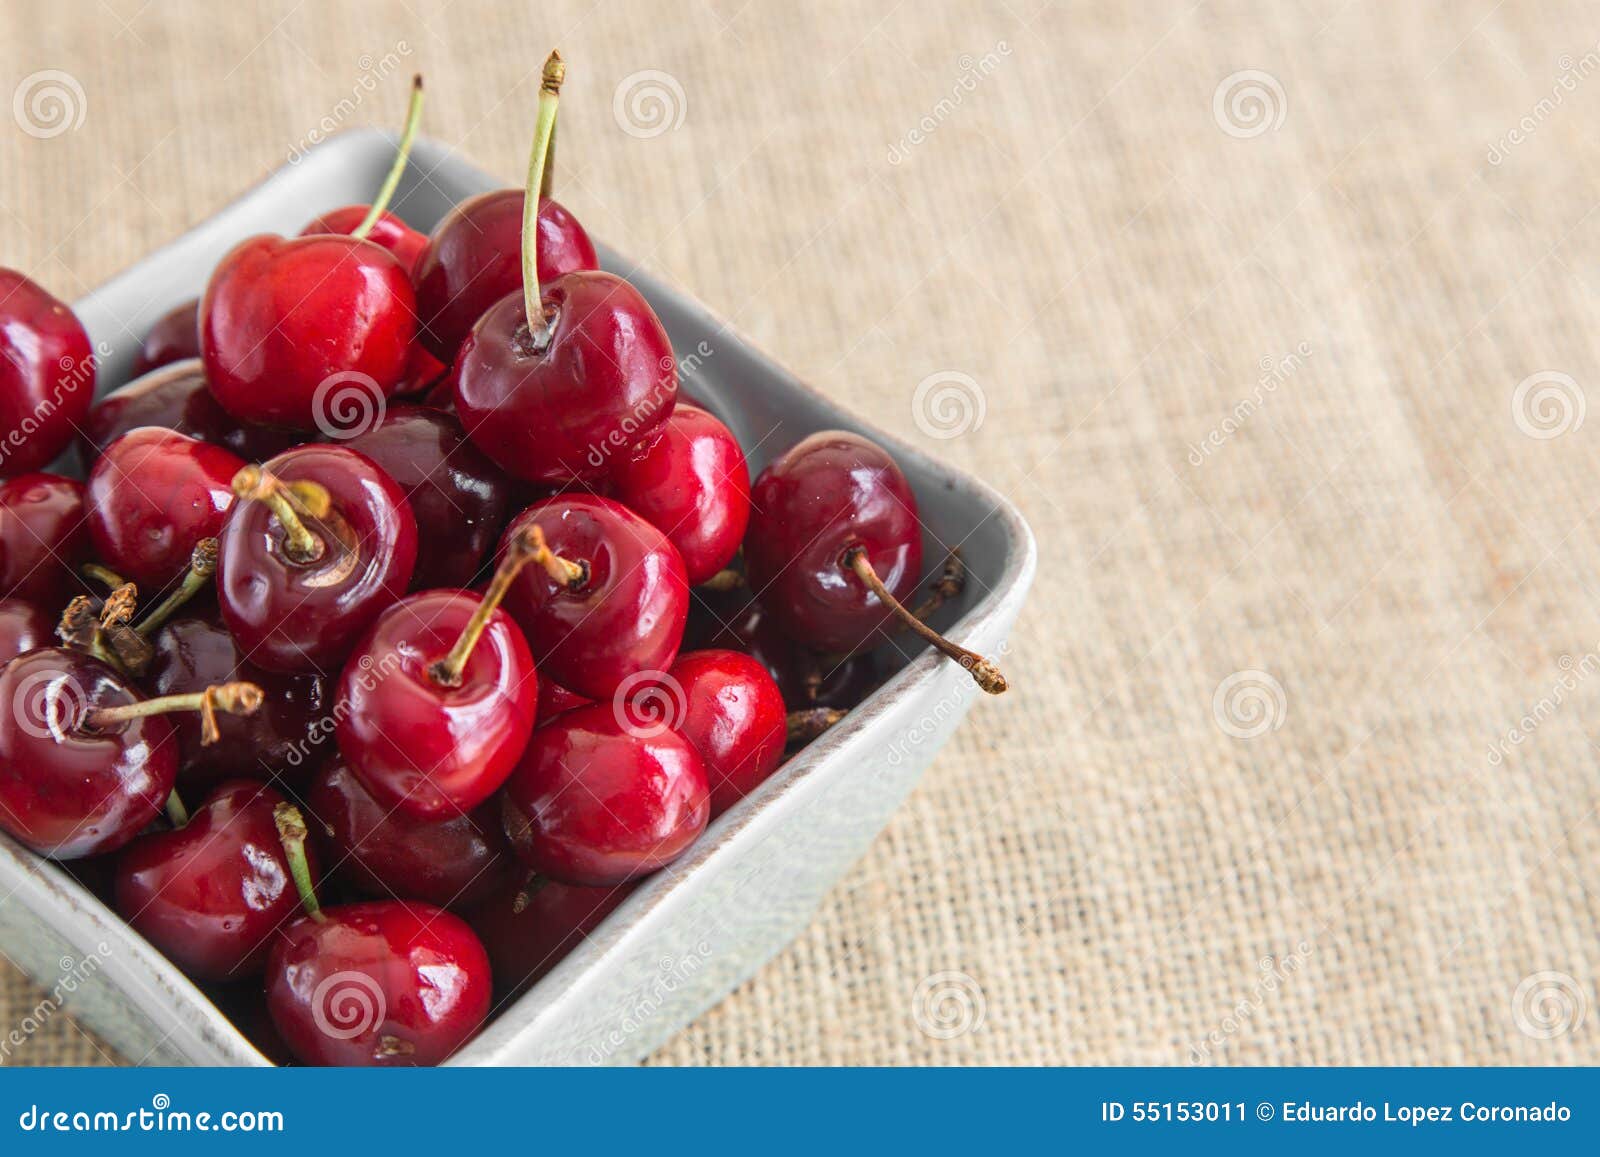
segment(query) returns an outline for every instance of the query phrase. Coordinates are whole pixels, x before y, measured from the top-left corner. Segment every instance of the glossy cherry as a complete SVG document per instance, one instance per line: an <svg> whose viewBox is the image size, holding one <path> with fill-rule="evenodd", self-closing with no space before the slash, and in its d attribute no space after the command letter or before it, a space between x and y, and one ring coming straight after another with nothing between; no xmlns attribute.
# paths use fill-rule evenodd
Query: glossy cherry
<svg viewBox="0 0 1600 1157"><path fill-rule="evenodd" d="M415 230L394 214L384 210L366 235L371 242L391 252L406 270L411 270L428 241L428 236ZM301 231L300 236L320 234L352 235L366 219L370 211L370 205L350 205L335 209L323 214L307 224Z"/></svg>
<svg viewBox="0 0 1600 1157"><path fill-rule="evenodd" d="M90 537L99 559L113 570L147 590L161 590L185 572L199 540L217 536L233 503L232 478L245 462L227 450L167 429L143 427L131 431L114 441L96 461L89 475L86 497Z"/></svg>
<svg viewBox="0 0 1600 1157"><path fill-rule="evenodd" d="M1006 689L1004 677L991 662L938 636L902 606L917 585L922 560L921 529L915 496L903 473L884 449L852 432L824 431L809 436L769 465L752 488L752 516L744 547L749 581L764 606L787 633L817 650L844 653L867 649L885 640L898 625L912 630L969 671L984 690L996 694Z"/></svg>
<svg viewBox="0 0 1600 1157"><path fill-rule="evenodd" d="M522 863L541 876L560 882L588 886L612 886L632 880L672 862L694 842L709 821L709 790L705 763L690 740L662 724L636 721L609 702L568 711L534 732L523 758L507 782L503 800L505 831Z"/></svg>
<svg viewBox="0 0 1600 1157"><path fill-rule="evenodd" d="M179 361L199 357L200 351L199 324L199 299L191 299L176 306L157 320L147 333L134 360L132 376L137 379L157 368Z"/></svg>
<svg viewBox="0 0 1600 1157"><path fill-rule="evenodd" d="M120 855L115 872L115 907L128 923L191 976L204 980L238 980L260 974L280 929L299 914L300 901L274 819L274 808L285 800L275 789L256 781L238 780L221 783L178 829L147 834L133 841Z"/></svg>
<svg viewBox="0 0 1600 1157"><path fill-rule="evenodd" d="M539 681L537 713L535 725L539 726L565 712L588 704L593 701L569 690L547 677L541 677Z"/></svg>
<svg viewBox="0 0 1600 1157"><path fill-rule="evenodd" d="M319 1065L435 1065L447 1059L479 1029L489 1011L493 987L489 960L477 936L463 920L429 904L412 901L365 902L321 910L303 861L304 825L294 808L279 808L279 825L307 914L289 926L270 954L265 980L268 1009L280 1036L301 1062Z"/></svg>
<svg viewBox="0 0 1600 1157"><path fill-rule="evenodd" d="M473 582L507 518L512 484L505 474L470 443L453 416L419 405L392 405L376 427L344 443L347 447L366 455L388 474L407 495L424 549L419 553L411 588L465 587Z"/></svg>
<svg viewBox="0 0 1600 1157"><path fill-rule="evenodd" d="M635 721L655 719L676 729L695 746L706 766L710 788L711 816L721 814L765 780L782 762L787 732L787 709L780 690L760 662L745 654L730 650L708 650L681 654L663 680L634 692L627 702Z"/></svg>
<svg viewBox="0 0 1600 1157"><path fill-rule="evenodd" d="M507 997L519 993L543 977L594 930L632 892L634 884L593 888L550 882L528 890L514 880L466 916L481 939L489 957L497 992Z"/></svg>
<svg viewBox="0 0 1600 1157"><path fill-rule="evenodd" d="M219 683L243 681L257 685L263 694L261 707L250 715L218 718L218 741L204 745L200 719L189 715L172 716L179 760L178 781L180 789L207 789L225 779L242 777L265 781L281 777L291 783L304 783L332 744L330 680L315 671L290 674L266 670L250 662L234 637L213 615L177 617L151 634L153 655L145 681L152 693L163 696L192 693Z"/></svg>
<svg viewBox="0 0 1600 1157"><path fill-rule="evenodd" d="M0 669L0 700L12 708L0 716L0 826L36 852L64 860L107 852L123 846L161 812L176 782L177 750L165 711L249 711L258 700L258 691L247 684L228 685L179 700L148 700L133 690L125 678L101 662L73 649L41 648L12 660Z"/></svg>
<svg viewBox="0 0 1600 1157"><path fill-rule="evenodd" d="M34 473L0 482L0 597L20 597L52 605L63 605L71 596L85 589L75 568L88 559L90 548L84 500L84 487L80 482L52 474Z"/></svg>
<svg viewBox="0 0 1600 1157"><path fill-rule="evenodd" d="M68 307L25 276L13 270L0 268L0 432L0 478L10 478L40 470L70 445L92 402L96 381L96 361L86 330Z"/></svg>
<svg viewBox="0 0 1600 1157"><path fill-rule="evenodd" d="M731 431L708 411L679 403L659 430L616 460L611 473L615 497L658 527L681 553L690 585L703 584L728 565L737 553L747 525L750 508L750 480L745 457Z"/></svg>
<svg viewBox="0 0 1600 1157"><path fill-rule="evenodd" d="M53 645L55 623L52 617L34 603L15 598L0 598L0 664L33 649Z"/></svg>
<svg viewBox="0 0 1600 1157"><path fill-rule="evenodd" d="M86 458L91 461L120 436L138 427L162 427L225 448L246 461L262 461L306 440L304 434L286 429L242 424L222 409L208 389L201 361L193 358L160 367L107 395L93 406L82 429Z"/></svg>
<svg viewBox="0 0 1600 1157"><path fill-rule="evenodd" d="M377 800L341 758L329 760L311 787L307 802L325 834L339 877L360 892L374 897L413 899L448 908L468 908L482 902L503 887L511 875L511 860L500 823L498 806L493 801L465 814L458 813L435 821L419 821Z"/></svg>
<svg viewBox="0 0 1600 1157"><path fill-rule="evenodd" d="M596 700L606 700L630 677L667 670L678 651L687 615L688 587L681 557L661 532L624 506L609 499L572 495L545 500L526 509L512 521L500 548L530 527L537 526L549 548L569 568L563 578L552 568L528 567L519 574L506 597L506 609L523 629L540 669L572 692Z"/></svg>
<svg viewBox="0 0 1600 1157"><path fill-rule="evenodd" d="M475 808L499 788L526 747L537 707L537 682L532 655L513 619L498 607L519 571L531 562L552 563L536 528L513 537L487 593L481 597L468 591L435 590L410 596L381 613L346 663L337 692L344 709L335 730L340 752L369 791L384 805L418 819L444 820Z"/></svg>
<svg viewBox="0 0 1600 1157"><path fill-rule="evenodd" d="M248 467L234 477L234 493L240 497L222 530L217 589L224 622L255 665L282 671L332 671L379 612L402 596L412 576L417 552L417 525L403 493L381 469L361 454L342 447L311 444L288 452L259 467Z"/></svg>

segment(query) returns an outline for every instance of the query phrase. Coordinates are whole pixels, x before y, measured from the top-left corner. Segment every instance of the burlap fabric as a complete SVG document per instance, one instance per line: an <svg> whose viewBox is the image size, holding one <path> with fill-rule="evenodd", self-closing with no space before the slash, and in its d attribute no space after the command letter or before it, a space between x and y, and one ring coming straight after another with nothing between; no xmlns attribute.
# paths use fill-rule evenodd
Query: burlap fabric
<svg viewBox="0 0 1600 1157"><path fill-rule="evenodd" d="M1600 377L1600 27L1586 5L1166 5L645 3L241 5L10 0L0 11L0 97L49 68L70 74L85 116L59 132L20 95L0 133L0 255L70 298L204 217L281 160L394 52L429 76L428 131L509 177L521 171L541 55L555 42L571 60L559 156L561 193L595 232L696 292L802 375L878 422L987 477L1024 508L1041 542L1041 575L1008 661L1014 692L980 705L890 828L793 947L658 1054L660 1063L1544 1063L1600 1061L1600 822L1600 678L1600 418L1582 419ZM7 1059L24 1065L117 1061L61 1015ZM395 124L406 86L395 74L339 116L353 123ZM18 1021L37 994L14 970L0 968L0 1028Z"/></svg>

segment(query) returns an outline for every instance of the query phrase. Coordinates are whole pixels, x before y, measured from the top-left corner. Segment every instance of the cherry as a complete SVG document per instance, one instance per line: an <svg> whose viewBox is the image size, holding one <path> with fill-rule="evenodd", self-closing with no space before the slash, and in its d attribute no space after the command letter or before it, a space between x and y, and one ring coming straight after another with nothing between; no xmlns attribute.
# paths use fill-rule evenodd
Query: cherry
<svg viewBox="0 0 1600 1157"><path fill-rule="evenodd" d="M144 587L160 590L183 573L199 540L217 536L234 499L230 481L245 462L230 452L168 429L145 427L128 432L109 445L90 471L87 488L89 534L99 558L116 572Z"/></svg>
<svg viewBox="0 0 1600 1157"><path fill-rule="evenodd" d="M33 603L18 598L0 598L0 665L19 655L40 647L50 646L54 639L54 623L50 616Z"/></svg>
<svg viewBox="0 0 1600 1157"><path fill-rule="evenodd" d="M532 656L514 621L498 607L517 574L528 562L553 563L536 526L514 535L485 596L447 589L411 595L380 614L347 663L339 683L338 700L344 707L335 730L340 752L369 791L384 805L413 818L441 820L472 809L493 794L505 780L528 742L537 705L537 685Z"/></svg>
<svg viewBox="0 0 1600 1157"><path fill-rule="evenodd" d="M396 164L363 221L349 235L321 233L290 239L268 234L247 238L224 257L213 274L201 304L201 350L211 390L225 409L240 421L310 430L327 427L338 396L358 389L371 407L396 391L404 379L415 333L415 296L407 266L368 236L381 217L404 168L421 110L421 78L417 78Z"/></svg>
<svg viewBox="0 0 1600 1157"><path fill-rule="evenodd" d="M135 840L120 855L115 872L115 907L130 925L190 975L203 980L233 980L261 974L279 927L298 914L299 900L274 819L274 809L284 798L271 787L256 781L238 780L221 783L177 830L150 833Z"/></svg>
<svg viewBox="0 0 1600 1157"><path fill-rule="evenodd" d="M868 649L887 638L897 620L970 672L985 692L1001 693L1007 682L992 662L937 635L901 604L916 587L922 562L921 531L915 494L888 452L858 434L828 430L809 436L769 465L752 488L752 518L745 543L748 576L763 605L790 636L818 650L845 653Z"/></svg>
<svg viewBox="0 0 1600 1157"><path fill-rule="evenodd" d="M516 579L506 599L506 609L522 628L541 671L582 697L606 700L629 678L669 668L678 649L687 616L688 588L681 557L661 532L618 502L598 497L564 496L534 504L511 521L500 549L530 528L537 527L557 564L524 570Z"/></svg>
<svg viewBox="0 0 1600 1157"><path fill-rule="evenodd" d="M468 908L483 901L503 886L509 875L510 857L499 821L499 808L490 802L467 814L456 813L436 821L419 821L378 801L344 761L335 757L320 771L309 792L308 806L324 827L337 858L339 875L354 888L370 896L416 899L447 908Z"/></svg>
<svg viewBox="0 0 1600 1157"><path fill-rule="evenodd" d="M324 1065L431 1065L443 1062L478 1030L488 1013L492 996L491 969L484 948L466 922L438 908L421 902L365 902L323 910L316 901L304 855L305 827L296 810L279 807L279 826L307 915L290 925L272 949L267 966L266 993L271 1018L283 1040L302 1063Z"/></svg>
<svg viewBox="0 0 1600 1157"><path fill-rule="evenodd" d="M315 672L290 674L268 671L250 662L236 640L212 615L174 619L151 635L153 654L146 681L152 692L161 696L188 694L218 683L247 681L262 689L262 706L250 716L218 718L219 742L204 745L199 719L182 714L173 719L178 751L178 780L180 787L208 787L224 779L239 777L304 781L332 740L332 726L328 719L333 704L326 678Z"/></svg>
<svg viewBox="0 0 1600 1157"><path fill-rule="evenodd" d="M632 892L634 884L592 888L549 882L534 890L525 890L514 880L493 897L469 914L468 919L486 948L498 991L508 997L524 990L545 975L592 932Z"/></svg>
<svg viewBox="0 0 1600 1157"><path fill-rule="evenodd" d="M540 726L566 711L589 704L592 700L576 694L549 678L539 679L537 712L534 726Z"/></svg>
<svg viewBox="0 0 1600 1157"><path fill-rule="evenodd" d="M25 276L13 270L0 268L0 429L6 432L0 443L0 479L37 472L68 447L92 402L96 381L96 361L86 330L68 307Z"/></svg>
<svg viewBox="0 0 1600 1157"><path fill-rule="evenodd" d="M11 706L0 718L0 826L38 853L65 860L107 852L123 846L160 813L173 789L178 758L170 724L162 715L171 711L196 710L213 719L216 711L250 711L259 702L260 690L244 683L224 684L193 695L147 700L134 691L125 678L98 660L73 650L43 648L15 658L0 669L0 702Z"/></svg>
<svg viewBox="0 0 1600 1157"><path fill-rule="evenodd" d="M654 434L618 458L611 475L617 498L658 527L681 553L691 586L710 580L734 558L746 529L750 506L750 480L745 458L734 436L723 423L703 409L681 404Z"/></svg>
<svg viewBox="0 0 1600 1157"><path fill-rule="evenodd" d="M438 392L443 397L453 400L453 389L448 380L448 366L438 360L421 345L415 344L409 354L406 373L396 392L396 396L432 406L430 396Z"/></svg>
<svg viewBox="0 0 1600 1157"><path fill-rule="evenodd" d="M84 424L81 440L90 461L119 437L138 427L162 427L227 449L247 461L265 460L305 440L300 433L279 428L240 424L221 408L208 389L201 361L193 358L158 368L106 396L93 406Z"/></svg>
<svg viewBox="0 0 1600 1157"><path fill-rule="evenodd" d="M614 886L639 877L676 860L704 830L710 813L706 765L690 740L669 728L617 718L625 713L607 703L570 710L534 732L522 759L507 782L503 800L505 830L520 860L539 875L559 882L589 886Z"/></svg>
<svg viewBox="0 0 1600 1157"><path fill-rule="evenodd" d="M278 671L328 670L341 661L379 612L403 595L414 568L417 550L417 525L403 493L385 473L364 456L341 446L309 445L288 452L259 467L246 467L233 478L233 490L240 499L223 527L217 589L224 622L254 664Z"/></svg>
<svg viewBox="0 0 1600 1157"><path fill-rule="evenodd" d="M0 482L0 596L19 597L57 605L73 592L83 589L75 568L89 557L89 540L86 522L83 484L54 474L34 473Z"/></svg>
<svg viewBox="0 0 1600 1157"><path fill-rule="evenodd" d="M367 455L394 480L407 495L427 550L419 554L411 588L462 587L471 584L507 517L511 490L510 480L467 440L458 423L449 415L422 406L404 405L391 407L377 426L344 443L347 447Z"/></svg>
<svg viewBox="0 0 1600 1157"><path fill-rule="evenodd" d="M542 287L537 267L538 237L536 203L564 70L559 54L552 53L544 68L538 123L530 161L521 245L522 292L506 294L483 312L459 347L453 366L456 411L469 435L500 467L525 480L558 484L603 475L608 459L649 434L671 414L676 397L678 372L666 331L641 294L624 280L603 272L565 272Z"/></svg>
<svg viewBox="0 0 1600 1157"><path fill-rule="evenodd" d="M132 374L133 378L139 378L157 368L179 361L198 357L200 353L199 320L199 299L191 299L176 306L157 320L149 330L134 360Z"/></svg>
<svg viewBox="0 0 1600 1157"><path fill-rule="evenodd" d="M705 763L709 779L711 816L722 814L761 783L782 763L787 731L787 712L780 690L760 662L745 654L729 650L709 650L682 654L659 684L642 687L626 704L642 720L656 719L660 725L672 726L693 744Z"/></svg>

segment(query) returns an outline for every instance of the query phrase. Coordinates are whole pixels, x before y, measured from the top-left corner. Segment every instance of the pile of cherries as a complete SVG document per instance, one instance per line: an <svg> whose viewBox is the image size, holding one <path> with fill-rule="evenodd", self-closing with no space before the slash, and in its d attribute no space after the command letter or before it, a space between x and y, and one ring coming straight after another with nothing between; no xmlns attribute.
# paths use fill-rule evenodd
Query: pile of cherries
<svg viewBox="0 0 1600 1157"><path fill-rule="evenodd" d="M524 989L626 897L638 880L682 857L707 826L877 685L873 650L904 629L931 640L991 692L1005 687L993 665L935 634L922 620L962 585L955 557L913 611L924 560L916 497L889 454L853 432L817 432L778 457L752 486L741 447L718 417L681 397L672 343L649 304L627 280L601 271L584 227L547 193L547 158L564 66L556 53L545 65L528 185L463 201L426 237L387 212L421 114L420 78L395 165L374 203L328 212L295 237L251 236L222 258L201 299L172 310L146 337L133 381L95 403L95 351L72 311L19 273L0 272L0 766L0 828L44 856L73 861L130 924L208 990L274 1058L336 1064L435 1064L480 1028L494 1000ZM362 390L374 418L356 431L329 428L339 390ZM86 482L41 470L75 447L87 466Z"/></svg>

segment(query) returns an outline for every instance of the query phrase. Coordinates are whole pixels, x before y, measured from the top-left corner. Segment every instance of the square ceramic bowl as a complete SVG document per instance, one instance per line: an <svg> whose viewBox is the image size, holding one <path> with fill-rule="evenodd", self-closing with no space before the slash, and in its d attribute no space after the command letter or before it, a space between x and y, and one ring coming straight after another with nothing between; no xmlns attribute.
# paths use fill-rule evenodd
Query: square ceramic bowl
<svg viewBox="0 0 1600 1157"><path fill-rule="evenodd" d="M802 931L828 889L858 860L980 693L962 670L923 647L839 725L801 752L739 806L718 818L685 858L652 877L529 992L498 1010L483 1032L451 1061L456 1066L635 1063L735 988ZM931 565L943 559L941 543L961 544L971 571L966 593L941 616L954 638L985 653L1000 652L1035 572L1035 542L1013 506L982 483L867 425L775 364L690 297L602 247L602 264L637 283L669 330L688 385L725 420L752 454L752 476L774 455L815 430L847 427L890 447L919 495ZM68 873L0 836L0 947L66 1008L137 1063L265 1066L268 1062L198 988ZM201 292L215 263L239 239L262 230L292 234L323 210L368 199L392 161L394 142L385 132L357 131L337 136L299 157L213 217L75 304L101 354L102 392L124 382L143 333L163 312ZM508 184L470 166L438 143L419 140L395 209L418 229L429 230L455 201Z"/></svg>

